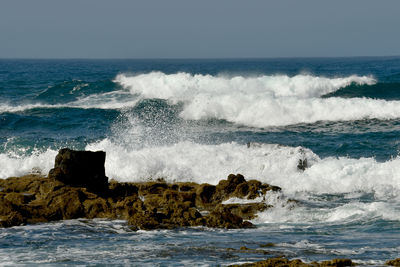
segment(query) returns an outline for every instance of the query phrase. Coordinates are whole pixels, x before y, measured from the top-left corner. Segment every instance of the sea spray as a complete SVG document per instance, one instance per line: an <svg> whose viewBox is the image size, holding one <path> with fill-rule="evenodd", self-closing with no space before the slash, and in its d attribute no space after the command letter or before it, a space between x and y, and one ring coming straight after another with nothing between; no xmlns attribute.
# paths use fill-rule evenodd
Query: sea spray
<svg viewBox="0 0 400 267"><path fill-rule="evenodd" d="M220 60L80 60L0 61L3 78L0 83L0 173L2 178L40 172L45 176L54 164L54 157L59 149L64 147L107 151L106 176L122 181L145 181L163 178L168 181L194 181L216 184L230 173L242 173L246 179L256 179L281 187L282 191L264 198L259 196L254 200L274 207L258 214L252 221L258 227L246 230L215 230L204 228L133 232L124 221L90 220L76 220L15 227L0 231L0 259L10 264L124 264L132 262L142 265L194 265L198 264L223 265L266 258L264 254L244 253L239 247L246 246L254 251L262 249L272 255L283 255L308 261L347 257L359 263L381 265L387 260L399 257L399 187L400 116L399 108L400 60L396 58L303 59ZM237 204L238 198L225 201Z"/></svg>
<svg viewBox="0 0 400 267"><path fill-rule="evenodd" d="M361 98L346 99L333 97L329 98L319 98L322 96L336 91L352 84L365 85L373 85L377 81L372 77L355 75L342 78L334 78L318 77L307 75L299 75L292 77L282 75L249 77L237 76L231 77L204 75L192 75L187 73L167 74L156 72L130 76L122 74L118 75L115 80L134 95L146 99L158 98L167 100L172 104L183 103L184 107L180 115L183 119L190 120L221 119L241 125L256 127L279 126L300 123L312 123L323 120L332 121L370 119L374 118L381 119L392 119L400 117L400 102Z"/></svg>

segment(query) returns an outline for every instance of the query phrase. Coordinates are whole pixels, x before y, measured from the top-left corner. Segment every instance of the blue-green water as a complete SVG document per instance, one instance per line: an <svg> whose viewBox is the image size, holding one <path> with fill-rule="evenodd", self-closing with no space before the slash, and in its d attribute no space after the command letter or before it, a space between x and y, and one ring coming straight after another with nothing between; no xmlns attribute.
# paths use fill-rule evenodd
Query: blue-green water
<svg viewBox="0 0 400 267"><path fill-rule="evenodd" d="M336 58L330 59L180 60L0 60L0 179L39 171L46 174L53 165L57 150L63 147L107 151L106 175L120 181L137 181L160 178L170 181L191 181L215 184L231 173L241 173L250 179L256 179L282 187L283 193L265 199L276 207L261 214L253 222L259 227L248 230L218 230L199 228L162 231L131 231L124 222L98 220L92 221L78 220L0 229L0 265L26 264L71 265L117 264L122 265L222 265L280 255L307 261L347 257L366 264L378 265L389 259L399 257L400 241L400 160L398 156L400 145L400 58ZM264 250L268 254L238 252L241 246ZM297 169L298 159L307 159L309 166L304 172ZM300 199L300 204L294 207L284 206L286 198ZM275 247L262 248L261 244L273 242Z"/></svg>

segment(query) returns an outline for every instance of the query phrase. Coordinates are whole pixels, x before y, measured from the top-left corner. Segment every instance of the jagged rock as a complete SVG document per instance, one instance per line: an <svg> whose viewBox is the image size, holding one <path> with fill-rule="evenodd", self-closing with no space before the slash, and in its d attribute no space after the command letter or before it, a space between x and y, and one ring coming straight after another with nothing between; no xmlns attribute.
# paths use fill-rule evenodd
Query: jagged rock
<svg viewBox="0 0 400 267"><path fill-rule="evenodd" d="M196 202L197 205L204 207L212 203L212 198L214 194L216 191L216 186L211 185L207 184L202 184L198 186L196 192L197 197Z"/></svg>
<svg viewBox="0 0 400 267"><path fill-rule="evenodd" d="M230 174L227 180L221 180L216 187L216 190L220 192L223 196L226 195L228 195L234 192L239 184L241 184L245 182L244 176L240 174L234 175L235 174Z"/></svg>
<svg viewBox="0 0 400 267"><path fill-rule="evenodd" d="M139 188L135 185L128 183L120 183L114 180L112 180L109 184L109 190L108 195L113 198L123 198L128 196L137 195L139 190Z"/></svg>
<svg viewBox="0 0 400 267"><path fill-rule="evenodd" d="M243 218L240 217L232 213L229 208L224 206L225 205L218 205L210 214L206 216L206 226L211 227L221 227L229 229L238 228L242 228Z"/></svg>
<svg viewBox="0 0 400 267"><path fill-rule="evenodd" d="M91 191L98 193L103 193L107 191L108 187L108 179L105 175L105 170L104 166L106 154L102 151L93 152L91 151L76 151L66 148L60 150L55 159L55 163L54 168L50 170L48 177L62 182L68 185L79 187L84 187Z"/></svg>
<svg viewBox="0 0 400 267"><path fill-rule="evenodd" d="M228 180L221 180L217 186L207 184L185 183L174 183L170 184L163 181L132 183L119 183L111 180L107 190L103 189L100 193L92 187L86 188L75 181L70 185L56 179L30 175L18 178L0 179L0 227L7 227L17 225L65 219L86 218L99 218L122 219L127 220L133 229L141 229L172 228L190 226L203 226L225 228L236 228L255 227L247 220L255 218L257 212L262 211L270 207L264 203L232 204L222 204L222 201L233 197L254 198L271 190L277 190L275 187L253 180L247 182L241 174L228 176ZM57 166L61 172L60 162Z"/></svg>

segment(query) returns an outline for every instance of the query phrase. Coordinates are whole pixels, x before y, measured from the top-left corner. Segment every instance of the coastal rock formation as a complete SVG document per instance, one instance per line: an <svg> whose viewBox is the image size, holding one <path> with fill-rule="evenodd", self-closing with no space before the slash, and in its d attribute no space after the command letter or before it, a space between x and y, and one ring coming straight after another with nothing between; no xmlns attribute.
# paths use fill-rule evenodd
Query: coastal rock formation
<svg viewBox="0 0 400 267"><path fill-rule="evenodd" d="M201 226L231 228L253 227L251 223L246 221L255 217L257 212L270 208L270 206L260 202L244 204L222 204L223 201L233 197L253 197L252 192L258 191L266 193L279 188L253 181L245 181L242 175L230 175L227 180L221 180L220 184L216 186L206 184L184 183L149 182L135 183L119 183L115 181L111 181L106 191L96 194L83 187L72 186L55 179L33 175L0 180L0 226L7 227L16 225L66 219L85 218L99 218L124 219L136 229L172 228L186 226Z"/></svg>
<svg viewBox="0 0 400 267"><path fill-rule="evenodd" d="M108 179L105 175L105 169L104 165L105 163L106 153L102 151L98 151L94 152L90 151L76 151L66 148L60 150L55 159L55 163L54 168L50 170L48 177L62 182L69 185L79 187L84 187L96 193L102 193L106 191L108 187Z"/></svg>
<svg viewBox="0 0 400 267"><path fill-rule="evenodd" d="M257 212L265 210L272 207L262 202L258 202L243 204L223 204L224 201L234 197L239 198L252 199L281 189L279 187L268 185L255 180L246 181L242 175L229 175L226 180L222 180L216 185L189 183L191 182L167 183L163 180L137 183L121 183L114 181L108 182L104 170L105 152L75 151L63 148L56 157L55 166L49 173L48 177L31 175L0 180L0 226L8 227L17 225L57 220L83 218L99 218L124 219L135 229L174 228L188 226L201 226L225 228L235 228L254 227L248 220L255 218Z"/></svg>

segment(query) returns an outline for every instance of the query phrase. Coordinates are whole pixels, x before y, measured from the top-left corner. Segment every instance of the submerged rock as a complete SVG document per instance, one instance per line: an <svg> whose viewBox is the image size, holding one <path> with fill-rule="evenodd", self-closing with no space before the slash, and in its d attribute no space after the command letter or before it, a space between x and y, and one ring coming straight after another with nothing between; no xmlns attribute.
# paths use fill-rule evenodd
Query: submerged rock
<svg viewBox="0 0 400 267"><path fill-rule="evenodd" d="M398 259L390 260L386 261L386 263L384 264L391 266L400 266L400 258L396 258Z"/></svg>
<svg viewBox="0 0 400 267"><path fill-rule="evenodd" d="M255 267L337 267L352 266L357 265L351 261L353 260L347 259L335 259L328 261L317 262L305 263L298 259L290 260L280 257L275 258L271 258L253 263L249 263L238 265L232 265L230 266Z"/></svg>

